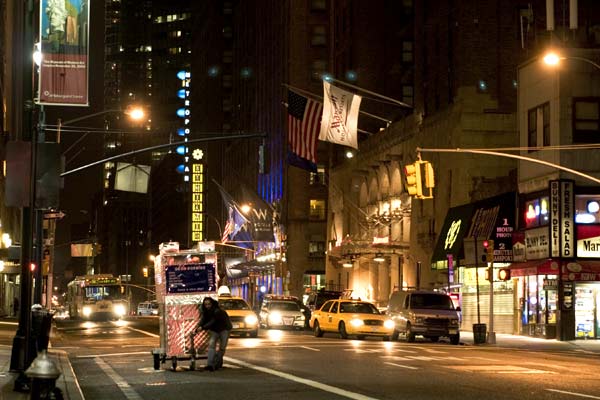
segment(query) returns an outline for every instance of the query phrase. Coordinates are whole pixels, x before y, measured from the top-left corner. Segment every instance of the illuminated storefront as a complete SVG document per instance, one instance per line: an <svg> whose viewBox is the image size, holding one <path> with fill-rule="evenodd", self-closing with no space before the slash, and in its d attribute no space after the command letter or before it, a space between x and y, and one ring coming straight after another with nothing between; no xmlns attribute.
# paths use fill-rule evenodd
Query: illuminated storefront
<svg viewBox="0 0 600 400"><path fill-rule="evenodd" d="M511 268L516 287L516 296L518 303L518 313L515 317L516 333L527 335L568 340L583 338L599 338L600 331L600 195L578 193L571 181L552 181L548 192L526 199L521 208L521 222L525 230L514 235L513 249L515 262Z"/></svg>

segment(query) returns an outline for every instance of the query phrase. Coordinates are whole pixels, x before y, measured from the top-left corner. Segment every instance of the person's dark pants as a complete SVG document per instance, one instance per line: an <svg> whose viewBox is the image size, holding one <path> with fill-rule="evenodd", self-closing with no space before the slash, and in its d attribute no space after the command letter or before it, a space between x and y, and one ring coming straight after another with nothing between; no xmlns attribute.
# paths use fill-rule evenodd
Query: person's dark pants
<svg viewBox="0 0 600 400"><path fill-rule="evenodd" d="M213 331L209 331L208 355L207 356L207 366L216 369L222 367L223 357L225 353L228 341L229 335L229 331L224 330L219 333ZM216 347L218 341L219 343L219 349L217 352Z"/></svg>

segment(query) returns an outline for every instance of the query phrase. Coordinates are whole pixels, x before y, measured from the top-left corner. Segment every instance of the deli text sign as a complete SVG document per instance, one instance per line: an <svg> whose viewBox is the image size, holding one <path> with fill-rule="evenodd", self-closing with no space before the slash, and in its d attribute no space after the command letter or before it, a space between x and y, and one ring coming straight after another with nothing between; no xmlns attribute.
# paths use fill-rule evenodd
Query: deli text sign
<svg viewBox="0 0 600 400"><path fill-rule="evenodd" d="M550 200L550 252L552 257L573 258L575 255L575 233L574 216L574 185L573 181L567 180L555 180L549 182Z"/></svg>

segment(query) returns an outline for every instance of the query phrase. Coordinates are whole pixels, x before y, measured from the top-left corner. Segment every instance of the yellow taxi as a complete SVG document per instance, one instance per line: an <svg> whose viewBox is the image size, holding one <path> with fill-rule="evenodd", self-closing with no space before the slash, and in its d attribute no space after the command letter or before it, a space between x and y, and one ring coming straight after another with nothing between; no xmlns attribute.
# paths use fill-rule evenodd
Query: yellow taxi
<svg viewBox="0 0 600 400"><path fill-rule="evenodd" d="M229 294L221 294L218 299L219 307L227 312L230 318L233 327L230 333L242 336L249 336L255 339L258 335L258 319L255 313L244 299L240 297L234 297Z"/></svg>
<svg viewBox="0 0 600 400"><path fill-rule="evenodd" d="M316 337L322 337L325 332L334 332L339 333L340 337L344 339L351 335L355 335L358 339L362 339L366 336L373 336L382 337L384 341L389 341L394 331L394 322L385 315L380 313L376 306L369 302L359 300L345 299L336 299L325 302L321 308L313 313L311 317L310 325Z"/></svg>

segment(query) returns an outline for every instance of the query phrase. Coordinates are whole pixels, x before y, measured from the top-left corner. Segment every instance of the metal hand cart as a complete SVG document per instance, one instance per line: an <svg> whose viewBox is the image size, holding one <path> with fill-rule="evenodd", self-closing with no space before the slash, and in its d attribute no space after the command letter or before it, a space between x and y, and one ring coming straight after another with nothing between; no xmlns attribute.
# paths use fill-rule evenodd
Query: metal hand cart
<svg viewBox="0 0 600 400"><path fill-rule="evenodd" d="M161 244L159 257L155 257L155 279L157 298L159 309L160 347L152 350L154 370L160 369L160 364L171 360L171 370L177 370L179 360L190 360L189 370L195 370L197 359L207 359L208 333L204 331L196 331L200 318L200 307L205 297L213 297L217 299L217 260L213 242L201 242L197 249L187 250L179 250L178 242L170 242Z"/></svg>

